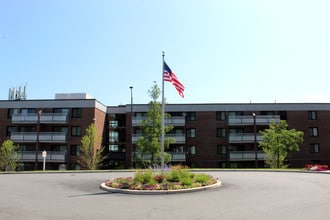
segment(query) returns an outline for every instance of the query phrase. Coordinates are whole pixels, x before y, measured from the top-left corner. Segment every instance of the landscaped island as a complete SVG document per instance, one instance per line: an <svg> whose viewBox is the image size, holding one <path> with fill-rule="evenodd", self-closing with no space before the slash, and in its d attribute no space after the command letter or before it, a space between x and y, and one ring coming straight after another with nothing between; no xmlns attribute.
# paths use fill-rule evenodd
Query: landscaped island
<svg viewBox="0 0 330 220"><path fill-rule="evenodd" d="M109 189L113 189L108 191L116 192L139 191L176 191L180 190L191 191L186 189L198 189L209 188L209 186L219 187L221 182L209 175L202 173L191 173L186 167L178 166L172 166L169 170L157 171L156 172L151 169L147 170L137 171L133 177L117 178L109 180L102 184L101 187L106 190Z"/></svg>

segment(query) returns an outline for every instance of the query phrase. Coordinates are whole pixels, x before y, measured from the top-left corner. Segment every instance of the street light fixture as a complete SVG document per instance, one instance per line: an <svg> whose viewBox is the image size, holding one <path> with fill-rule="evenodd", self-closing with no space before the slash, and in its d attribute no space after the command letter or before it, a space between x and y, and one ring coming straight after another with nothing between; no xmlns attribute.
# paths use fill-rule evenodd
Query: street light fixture
<svg viewBox="0 0 330 220"><path fill-rule="evenodd" d="M255 160L255 168L258 168L258 163L257 148L257 140L256 125L256 113L254 112L252 113L253 119L254 135L254 144Z"/></svg>

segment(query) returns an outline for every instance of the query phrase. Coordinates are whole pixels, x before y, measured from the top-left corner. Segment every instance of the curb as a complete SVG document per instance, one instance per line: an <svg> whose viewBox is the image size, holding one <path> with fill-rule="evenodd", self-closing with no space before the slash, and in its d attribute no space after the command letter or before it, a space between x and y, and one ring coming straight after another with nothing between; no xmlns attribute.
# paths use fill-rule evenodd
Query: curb
<svg viewBox="0 0 330 220"><path fill-rule="evenodd" d="M173 194L186 193L202 191L206 190L215 189L221 187L222 183L221 181L217 180L218 181L214 184L207 186L192 188L176 190L138 190L122 189L114 188L106 186L103 182L100 186L101 189L112 193L132 194L137 195L156 195Z"/></svg>

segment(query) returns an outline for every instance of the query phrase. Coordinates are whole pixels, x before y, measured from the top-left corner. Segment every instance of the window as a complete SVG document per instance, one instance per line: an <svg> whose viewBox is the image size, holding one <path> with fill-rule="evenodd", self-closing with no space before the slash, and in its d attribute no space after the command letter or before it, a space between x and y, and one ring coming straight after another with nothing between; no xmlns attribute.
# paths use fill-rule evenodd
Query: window
<svg viewBox="0 0 330 220"><path fill-rule="evenodd" d="M310 152L313 153L320 153L320 148L318 143L313 143L315 144L310 144Z"/></svg>
<svg viewBox="0 0 330 220"><path fill-rule="evenodd" d="M72 118L81 118L82 116L82 109L80 108L73 108L72 111Z"/></svg>
<svg viewBox="0 0 330 220"><path fill-rule="evenodd" d="M81 127L79 126L72 126L71 129L71 136L81 136Z"/></svg>
<svg viewBox="0 0 330 220"><path fill-rule="evenodd" d="M21 109L21 114L25 116L29 114L30 113L37 113L36 109Z"/></svg>
<svg viewBox="0 0 330 220"><path fill-rule="evenodd" d="M216 112L216 120L225 121L226 119L226 112L221 111L219 112L220 111Z"/></svg>
<svg viewBox="0 0 330 220"><path fill-rule="evenodd" d="M217 128L217 137L221 138L225 138L226 136L226 129L224 128Z"/></svg>
<svg viewBox="0 0 330 220"><path fill-rule="evenodd" d="M196 146L187 146L187 154L190 155L195 155L196 153Z"/></svg>
<svg viewBox="0 0 330 220"><path fill-rule="evenodd" d="M70 155L75 155L73 156L78 155L79 155L79 145L71 145L70 148Z"/></svg>
<svg viewBox="0 0 330 220"><path fill-rule="evenodd" d="M16 132L17 131L16 127L12 126L8 126L7 128L6 135L9 136L10 136L12 132Z"/></svg>
<svg viewBox="0 0 330 220"><path fill-rule="evenodd" d="M8 109L8 112L7 117L10 118L15 114L16 114L18 113L18 109Z"/></svg>
<svg viewBox="0 0 330 220"><path fill-rule="evenodd" d="M316 127L311 127L313 128L309 128L309 133L311 137L315 137L318 136L318 128Z"/></svg>
<svg viewBox="0 0 330 220"><path fill-rule="evenodd" d="M186 120L189 121L195 121L196 120L196 116L195 112L187 112L186 115Z"/></svg>
<svg viewBox="0 0 330 220"><path fill-rule="evenodd" d="M226 155L227 153L227 147L224 145L218 145L217 148L217 154L220 155Z"/></svg>
<svg viewBox="0 0 330 220"><path fill-rule="evenodd" d="M317 120L317 111L308 111L308 119L311 120Z"/></svg>
<svg viewBox="0 0 330 220"><path fill-rule="evenodd" d="M69 109L65 108L54 108L53 111L53 113L68 113L69 111Z"/></svg>
<svg viewBox="0 0 330 220"><path fill-rule="evenodd" d="M36 132L36 128L32 126L23 126L19 128L19 131L22 132Z"/></svg>
<svg viewBox="0 0 330 220"><path fill-rule="evenodd" d="M194 128L188 128L187 131L186 135L187 133L187 137L194 137L192 138L196 137L196 129Z"/></svg>
<svg viewBox="0 0 330 220"><path fill-rule="evenodd" d="M68 132L68 128L67 127L55 126L57 127L53 127L52 130L54 132L63 132L67 133Z"/></svg>
<svg viewBox="0 0 330 220"><path fill-rule="evenodd" d="M110 144L109 147L109 152L119 152L119 145L114 144Z"/></svg>
<svg viewBox="0 0 330 220"><path fill-rule="evenodd" d="M110 131L109 134L109 142L112 143L117 143L118 141L119 133L116 131Z"/></svg>
<svg viewBox="0 0 330 220"><path fill-rule="evenodd" d="M118 128L118 121L110 120L109 123L109 127L112 128Z"/></svg>
<svg viewBox="0 0 330 220"><path fill-rule="evenodd" d="M228 115L231 116L239 116L243 115L243 112L229 112Z"/></svg>

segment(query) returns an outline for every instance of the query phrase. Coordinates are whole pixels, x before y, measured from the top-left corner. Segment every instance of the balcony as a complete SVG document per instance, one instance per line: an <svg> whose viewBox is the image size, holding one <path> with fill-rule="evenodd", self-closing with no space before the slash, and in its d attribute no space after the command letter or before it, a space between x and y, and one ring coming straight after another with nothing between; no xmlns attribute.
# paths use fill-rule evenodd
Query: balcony
<svg viewBox="0 0 330 220"><path fill-rule="evenodd" d="M40 116L40 123L43 124L65 124L67 123L68 115L67 113L42 113ZM22 114L18 113L12 115L12 123L15 124L36 124L38 121L38 114L36 113Z"/></svg>
<svg viewBox="0 0 330 220"><path fill-rule="evenodd" d="M186 160L186 152L165 152L171 155L171 162L185 162ZM135 154L140 158L143 160L149 160L151 159L151 155L143 155L143 156L142 158L141 153L135 152L134 152L132 156L132 159L134 154Z"/></svg>
<svg viewBox="0 0 330 220"><path fill-rule="evenodd" d="M254 125L254 119L252 115L251 116L247 115L243 115L245 116L229 116L228 119L228 125L231 126L250 126ZM273 121L275 121L277 123L281 122L280 121L280 116L278 115L257 115L256 118L256 125L268 125Z"/></svg>
<svg viewBox="0 0 330 220"><path fill-rule="evenodd" d="M253 151L231 151L229 156L229 160L232 161L254 161L255 159L255 152ZM265 160L265 153L262 151L257 151L257 159L260 160Z"/></svg>
<svg viewBox="0 0 330 220"><path fill-rule="evenodd" d="M165 135L165 138L173 138L175 139L175 143L180 144L184 144L185 142L185 134L169 134ZM132 143L136 143L139 138L142 137L142 134L133 134L132 139Z"/></svg>
<svg viewBox="0 0 330 220"><path fill-rule="evenodd" d="M165 125L178 126L184 126L185 124L185 117L181 116L173 116L169 118L165 118ZM132 121L132 125L134 126L138 126L142 124L142 121L146 119L148 117L143 117L139 116L141 117L133 117Z"/></svg>
<svg viewBox="0 0 330 220"><path fill-rule="evenodd" d="M65 143L67 139L67 137L66 132L40 132L39 135L39 142L42 143ZM35 143L37 140L37 132L12 132L10 136L10 138L13 142L18 143Z"/></svg>
<svg viewBox="0 0 330 220"><path fill-rule="evenodd" d="M234 134L229 134L229 137L228 142L231 143L254 143L254 133L232 133ZM262 135L258 133L257 133L256 137L256 141L258 142L262 141Z"/></svg>
<svg viewBox="0 0 330 220"><path fill-rule="evenodd" d="M66 152L60 151L47 151L46 160L46 162L51 162L62 163L66 162ZM24 162L35 162L35 159L36 155L34 151L19 151L18 154L19 161ZM39 151L38 154L38 162L42 162L43 160L42 155L42 151Z"/></svg>

